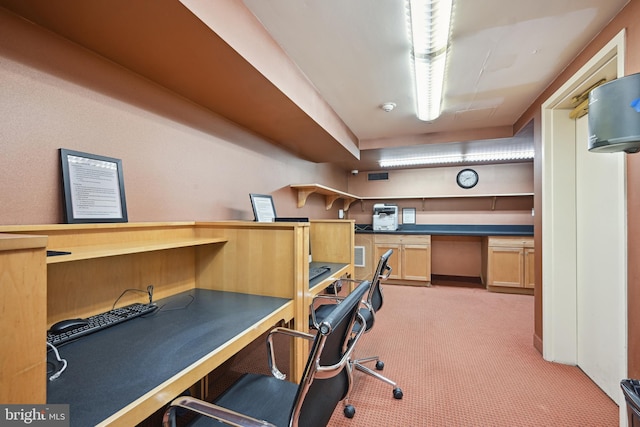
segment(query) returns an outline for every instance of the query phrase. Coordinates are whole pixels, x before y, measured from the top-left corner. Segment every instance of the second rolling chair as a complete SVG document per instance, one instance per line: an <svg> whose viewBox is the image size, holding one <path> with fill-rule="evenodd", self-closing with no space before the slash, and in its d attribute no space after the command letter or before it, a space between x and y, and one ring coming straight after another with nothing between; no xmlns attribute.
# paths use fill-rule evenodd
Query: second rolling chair
<svg viewBox="0 0 640 427"><path fill-rule="evenodd" d="M371 281L371 286L361 309L360 313L365 320L366 326L365 332L369 332L373 327L375 319L376 313L383 305L383 294L381 286L381 282L388 278L392 270L388 263L389 258L393 254L393 250L389 250L381 256ZM384 368L384 363L380 360L379 356L368 357L350 360L351 368L363 372L388 384L393 387L393 397L396 399L402 399L403 395L402 389L397 386L397 383L364 365L366 363L375 362L375 368L379 371ZM311 308L311 321L312 325L319 325L327 314L332 310L332 304L326 304L318 305L316 302L321 299L333 299L339 303L340 297L325 295L319 295L314 299L314 303ZM355 409L352 405L347 403L344 409L344 415L351 419L355 414ZM355 280L350 280L356 282L362 282Z"/></svg>

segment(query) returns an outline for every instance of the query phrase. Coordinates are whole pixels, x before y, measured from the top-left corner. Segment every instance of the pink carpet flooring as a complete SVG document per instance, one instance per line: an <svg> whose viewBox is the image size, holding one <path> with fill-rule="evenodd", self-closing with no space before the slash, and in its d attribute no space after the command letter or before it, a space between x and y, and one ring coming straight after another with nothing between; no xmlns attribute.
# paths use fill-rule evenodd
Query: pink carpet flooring
<svg viewBox="0 0 640 427"><path fill-rule="evenodd" d="M404 392L404 398L398 401L392 397L392 387L356 371L351 403L356 407L356 416L350 420L343 417L341 407L334 413L330 426L546 426L618 426L618 407L577 367L546 362L532 346L533 328L533 296L492 293L484 289L449 286L417 287L384 285L385 304L379 312L374 329L362 338L356 351L356 357L379 354L385 363L384 374L397 382Z"/></svg>
<svg viewBox="0 0 640 427"><path fill-rule="evenodd" d="M388 285L384 286L385 302L376 319L375 327L360 340L355 356L380 355L386 366L382 373L397 382L404 392L403 400L394 400L391 386L358 372L354 373L355 382L350 401L357 408L354 419L344 418L342 405L337 408L330 422L329 427L381 427L472 426L477 427L558 426L605 427L618 425L618 406L577 367L546 362L533 347L533 296L493 293L479 287L447 286L417 287ZM223 374L211 382L212 387L222 389L243 372L267 372L264 339L258 339L230 361ZM288 367L288 345L283 345L278 353L278 367Z"/></svg>

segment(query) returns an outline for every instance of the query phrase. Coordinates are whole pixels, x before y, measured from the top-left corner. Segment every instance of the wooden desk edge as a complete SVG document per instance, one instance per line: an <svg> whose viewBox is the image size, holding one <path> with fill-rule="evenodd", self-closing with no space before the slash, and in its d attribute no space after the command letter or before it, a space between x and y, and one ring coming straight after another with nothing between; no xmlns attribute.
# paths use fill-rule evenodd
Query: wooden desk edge
<svg viewBox="0 0 640 427"><path fill-rule="evenodd" d="M15 234L4 234L0 234L0 251L5 251L25 249L43 249L47 246L48 236Z"/></svg>
<svg viewBox="0 0 640 427"><path fill-rule="evenodd" d="M222 346L217 348L191 365L167 380L98 424L98 426L119 425L135 425L143 421L209 373L215 369L258 337L269 330L280 320L289 321L294 317L294 301L290 300L255 324L242 332Z"/></svg>

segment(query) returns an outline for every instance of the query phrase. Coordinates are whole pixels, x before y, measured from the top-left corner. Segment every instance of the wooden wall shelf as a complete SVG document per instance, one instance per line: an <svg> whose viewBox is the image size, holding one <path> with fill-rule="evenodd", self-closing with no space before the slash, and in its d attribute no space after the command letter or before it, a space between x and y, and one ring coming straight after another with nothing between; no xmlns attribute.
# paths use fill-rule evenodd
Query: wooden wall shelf
<svg viewBox="0 0 640 427"><path fill-rule="evenodd" d="M312 193L317 193L325 196L326 204L326 209L328 210L332 208L334 202L339 199L344 199L344 210L347 211L352 203L357 200L361 200L361 198L353 195L318 184L301 184L299 185L292 185L290 186L298 191L298 202L297 204L298 208L304 207L307 199Z"/></svg>
<svg viewBox="0 0 640 427"><path fill-rule="evenodd" d="M533 193L484 194L467 194L445 195L423 196L414 195L410 196L393 196L377 197L369 196L363 197L354 195L334 189L318 184L299 184L289 186L298 191L298 208L304 207L309 196L314 193L317 193L325 196L327 210L331 209L335 201L339 199L344 199L344 210L347 211L352 203L358 201L380 201L421 200L423 204L426 200L441 199L475 199L484 198L489 200L491 204L491 210L495 210L498 200L507 198L524 197L533 197Z"/></svg>

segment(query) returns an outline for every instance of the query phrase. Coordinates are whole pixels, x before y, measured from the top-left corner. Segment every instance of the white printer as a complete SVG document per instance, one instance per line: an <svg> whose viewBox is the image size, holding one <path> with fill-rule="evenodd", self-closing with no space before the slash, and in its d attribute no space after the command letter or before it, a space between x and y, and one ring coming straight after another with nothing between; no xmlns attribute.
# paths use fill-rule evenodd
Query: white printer
<svg viewBox="0 0 640 427"><path fill-rule="evenodd" d="M373 231L396 231L398 228L398 208L396 205L384 204L374 204L373 209Z"/></svg>

